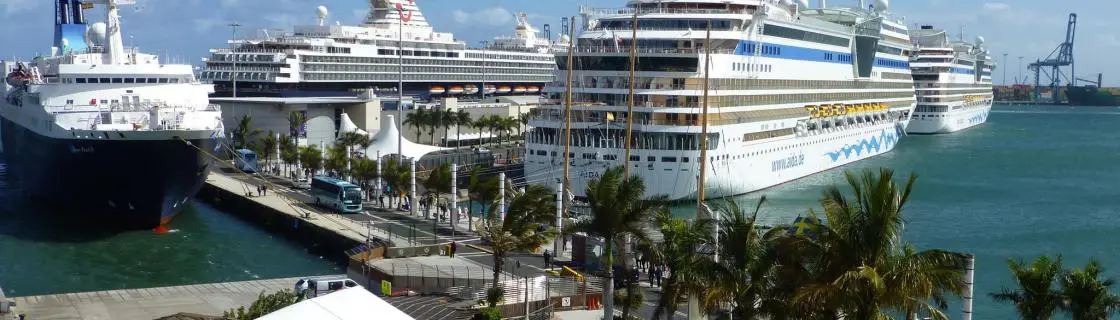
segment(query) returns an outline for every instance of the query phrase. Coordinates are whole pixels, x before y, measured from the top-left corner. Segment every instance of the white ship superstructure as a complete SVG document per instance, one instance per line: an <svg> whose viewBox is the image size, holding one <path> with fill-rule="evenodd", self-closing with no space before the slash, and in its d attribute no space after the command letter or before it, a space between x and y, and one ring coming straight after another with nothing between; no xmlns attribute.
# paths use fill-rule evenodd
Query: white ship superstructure
<svg viewBox="0 0 1120 320"><path fill-rule="evenodd" d="M983 37L978 37L972 44L964 41L950 41L949 36L945 30L935 29L931 26L924 26L918 30L911 30L910 34L915 46L915 52L911 59L911 66L914 77L918 104L907 131L911 133L929 134L950 133L981 124L987 120L994 99L991 74L996 65L984 45Z"/></svg>
<svg viewBox="0 0 1120 320"><path fill-rule="evenodd" d="M454 96L466 98L485 95L514 95L539 94L542 87L553 80L555 64L549 51L553 44L546 38L542 38L523 15L519 15L515 37L501 37L483 48L473 49L464 41L456 40L453 33L435 31L421 12L417 0L369 0L370 10L362 25L354 26L326 23L328 12L323 6L318 9L319 24L295 26L293 32L264 31L261 37L230 40L231 48L212 49L200 76L203 80L214 83L219 96L230 96L235 82L238 96L344 95L371 88L382 95L397 95L403 81L403 95L420 98Z"/></svg>
<svg viewBox="0 0 1120 320"><path fill-rule="evenodd" d="M634 120L630 172L645 179L648 195L664 194L674 199L695 198L699 161L707 161L706 197L717 197L747 193L891 151L902 136L916 102L908 59L910 44L904 22L885 16L885 1L878 1L876 10L837 8L811 8L788 1L752 0L700 1L695 0L629 1L623 9L583 9L585 29L577 38L573 69L571 129L571 193L583 197L587 182L609 167L623 165L628 92L632 20L638 20ZM564 144L564 83L558 82L546 88L555 104L535 110L527 140L526 180L551 185L561 181ZM699 159L700 117L704 94L705 63L709 64L709 159ZM557 53L559 79L565 79L567 67L566 53ZM709 61L704 47L707 25L711 21L711 52Z"/></svg>
<svg viewBox="0 0 1120 320"><path fill-rule="evenodd" d="M221 133L221 110L208 102L212 87L197 80L190 65L163 64L156 55L142 53L134 48L125 48L121 39L119 5L135 3L131 0L100 0L92 1L56 0L55 42L50 55L38 57L29 62L0 61L0 67L5 72L4 99L0 106L5 161L22 188L32 195L54 200L49 204L66 206L88 219L119 218L131 226L153 227L166 222L176 213L183 209L205 181L211 160L204 152L211 152ZM82 11L92 8L94 4L106 5L107 23L86 25Z"/></svg>

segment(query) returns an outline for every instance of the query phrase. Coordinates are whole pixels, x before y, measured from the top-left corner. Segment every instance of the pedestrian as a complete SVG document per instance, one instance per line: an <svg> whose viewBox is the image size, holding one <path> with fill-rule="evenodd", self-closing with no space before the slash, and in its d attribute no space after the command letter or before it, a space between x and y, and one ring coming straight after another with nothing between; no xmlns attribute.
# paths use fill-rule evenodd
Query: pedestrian
<svg viewBox="0 0 1120 320"><path fill-rule="evenodd" d="M656 280L656 272L654 268L647 268L648 276L650 287L654 287Z"/></svg>
<svg viewBox="0 0 1120 320"><path fill-rule="evenodd" d="M663 273L664 271L661 266L657 267L656 275L657 285L659 287L663 286L662 285Z"/></svg>
<svg viewBox="0 0 1120 320"><path fill-rule="evenodd" d="M262 192L262 186L258 185L256 189L257 189L258 196L262 196L263 195Z"/></svg>
<svg viewBox="0 0 1120 320"><path fill-rule="evenodd" d="M457 243L453 241L452 241L449 248L449 256L450 258L454 258L454 255L457 249Z"/></svg>
<svg viewBox="0 0 1120 320"><path fill-rule="evenodd" d="M261 185L262 195L265 196L267 195L267 185Z"/></svg>
<svg viewBox="0 0 1120 320"><path fill-rule="evenodd" d="M549 268L550 266L550 252L546 249L545 251L544 249L543 256L544 264L545 268Z"/></svg>
<svg viewBox="0 0 1120 320"><path fill-rule="evenodd" d="M515 265L516 263L516 268L520 270L521 264L520 260L514 260L516 261Z"/></svg>

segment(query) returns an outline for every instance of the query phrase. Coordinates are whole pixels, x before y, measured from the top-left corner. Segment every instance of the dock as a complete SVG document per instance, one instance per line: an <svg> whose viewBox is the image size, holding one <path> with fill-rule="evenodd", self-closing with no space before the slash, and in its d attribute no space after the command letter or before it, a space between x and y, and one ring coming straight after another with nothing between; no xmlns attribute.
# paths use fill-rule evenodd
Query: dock
<svg viewBox="0 0 1120 320"><path fill-rule="evenodd" d="M190 313L211 316L221 316L224 311L252 304L262 292L268 294L293 287L298 278L272 279L137 289L129 289L19 297L13 298L16 302L15 313L25 314L27 319L46 320L95 320L107 319L130 320L150 320L182 313Z"/></svg>

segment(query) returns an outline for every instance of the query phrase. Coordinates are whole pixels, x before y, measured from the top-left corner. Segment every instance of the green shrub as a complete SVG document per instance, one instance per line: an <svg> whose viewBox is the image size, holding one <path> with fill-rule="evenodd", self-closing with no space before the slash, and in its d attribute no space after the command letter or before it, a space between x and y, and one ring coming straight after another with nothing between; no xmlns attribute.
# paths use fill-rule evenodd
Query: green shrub
<svg viewBox="0 0 1120 320"><path fill-rule="evenodd" d="M498 308L492 307L486 307L478 310L478 313L474 314L473 320L501 320L501 314Z"/></svg>
<svg viewBox="0 0 1120 320"><path fill-rule="evenodd" d="M486 301L489 307L495 307L503 300L504 296L504 289L500 287L493 287L488 289L486 293Z"/></svg>
<svg viewBox="0 0 1120 320"><path fill-rule="evenodd" d="M248 310L242 307L224 312L223 317L232 320L250 320L255 319L296 303L304 299L292 291L286 289L275 293L266 295L263 291L259 296L257 300L252 303Z"/></svg>

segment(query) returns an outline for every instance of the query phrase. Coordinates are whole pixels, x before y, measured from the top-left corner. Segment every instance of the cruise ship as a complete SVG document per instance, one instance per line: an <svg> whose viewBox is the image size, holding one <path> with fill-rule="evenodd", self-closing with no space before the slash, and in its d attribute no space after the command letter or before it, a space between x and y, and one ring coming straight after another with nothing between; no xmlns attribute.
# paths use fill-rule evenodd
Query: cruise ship
<svg viewBox="0 0 1120 320"><path fill-rule="evenodd" d="M991 77L995 64L984 45L983 37L979 37L972 43L965 42L962 35L960 40L952 42L946 30L935 29L931 26L923 26L917 30L910 30L910 36L915 46L914 53L911 57L911 68L914 78L918 103L907 132L918 134L940 134L954 132L978 125L986 122L994 100Z"/></svg>
<svg viewBox="0 0 1120 320"><path fill-rule="evenodd" d="M45 199L42 203L53 205L93 222L104 222L130 228L149 228L164 224L185 207L205 182L212 160L203 152L214 152L222 131L221 110L207 98L214 89L194 78L192 65L163 64L156 55L144 54L133 48L125 48L121 39L120 6L135 3L131 0L100 0L94 1L56 0L55 41L50 55L37 57L30 62L2 61L0 65L5 72L4 99L0 106L0 124L4 151L3 156L9 173L29 196ZM83 11L104 4L107 14L105 23L87 24Z"/></svg>
<svg viewBox="0 0 1120 320"><path fill-rule="evenodd" d="M728 196L752 192L891 151L902 137L916 102L908 57L911 47L905 22L886 15L886 0L867 7L835 8L823 4L811 9L806 1L739 0L629 1L624 8L601 9L581 8L583 30L576 38L572 70L571 170L569 191L576 197L584 196L586 185L609 167L622 165L629 160L630 172L644 178L648 195L664 195L677 199L696 199L699 161L708 161L705 188L707 197ZM553 185L561 181L565 132L565 83L556 82L546 88L552 103L534 110L526 145L525 172L528 181ZM632 150L631 158L624 160L629 81L629 48L633 42L631 20L638 21ZM706 88L710 97L708 159L699 159L700 117ZM567 78L567 52L557 53L559 79ZM711 46L705 49L707 22L711 21ZM705 69L709 69L708 86L704 88Z"/></svg>
<svg viewBox="0 0 1120 320"><path fill-rule="evenodd" d="M322 96L351 95L353 91L372 89L380 95L432 98L452 96L465 98L498 95L540 95L542 87L554 80L555 64L550 51L557 43L539 35L523 14L517 16L516 35L497 38L481 48L470 48L466 42L455 39L452 33L435 31L422 14L417 0L370 0L370 10L362 25L354 26L327 23L328 9L320 6L316 12L319 24L295 26L293 32L285 33L265 30L260 38L230 40L231 48L212 49L200 74L202 80L215 84L216 96L231 96L235 84L237 96L277 97L282 96ZM404 92L398 92L401 82Z"/></svg>

